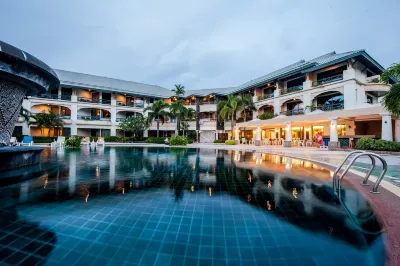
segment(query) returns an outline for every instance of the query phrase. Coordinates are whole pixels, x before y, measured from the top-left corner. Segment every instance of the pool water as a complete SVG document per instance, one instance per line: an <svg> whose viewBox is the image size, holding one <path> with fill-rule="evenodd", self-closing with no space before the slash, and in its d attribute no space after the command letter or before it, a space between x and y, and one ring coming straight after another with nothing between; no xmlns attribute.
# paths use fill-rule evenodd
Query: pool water
<svg viewBox="0 0 400 266"><path fill-rule="evenodd" d="M344 184L341 200L334 197L331 186L331 172L309 162L267 154L206 149L154 148L94 148L86 147L79 150L47 149L42 153L42 174L28 181L0 188L0 259L4 265L224 265L324 265L367 265L375 266L384 265L385 255L384 238L379 221L368 202L348 184Z"/></svg>

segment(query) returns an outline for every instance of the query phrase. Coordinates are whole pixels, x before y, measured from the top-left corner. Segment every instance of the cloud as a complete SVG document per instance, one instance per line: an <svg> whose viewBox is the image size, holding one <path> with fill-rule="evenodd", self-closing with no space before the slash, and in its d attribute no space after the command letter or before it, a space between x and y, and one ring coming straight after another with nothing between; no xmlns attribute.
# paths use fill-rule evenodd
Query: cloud
<svg viewBox="0 0 400 266"><path fill-rule="evenodd" d="M340 0L334 2L313 0L297 1L273 1L255 0L251 1L211 0L140 1L122 0L117 3L91 0L83 1L76 0L66 1L37 0L27 1L22 5L12 0L2 4L2 15L0 19L1 39L33 54L55 68L155 84L169 88L178 83L182 83L189 89L235 86L302 59L309 59L334 50L341 52L363 48L385 67L399 60L398 45L400 37L396 32L397 11L400 7L400 1L388 0L383 2L359 0L350 1Z"/></svg>

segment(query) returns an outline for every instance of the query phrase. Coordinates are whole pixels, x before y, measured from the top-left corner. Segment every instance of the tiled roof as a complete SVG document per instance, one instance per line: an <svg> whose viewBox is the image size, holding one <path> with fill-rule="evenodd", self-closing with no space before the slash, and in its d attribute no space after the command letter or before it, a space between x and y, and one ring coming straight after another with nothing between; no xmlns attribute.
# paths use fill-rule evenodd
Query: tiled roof
<svg viewBox="0 0 400 266"><path fill-rule="evenodd" d="M174 95L172 91L165 88L159 86L140 83L99 76L55 69L55 71L60 79L61 85L95 89L106 91L110 91L124 93L128 93L137 95L150 96L164 98L168 98Z"/></svg>
<svg viewBox="0 0 400 266"><path fill-rule="evenodd" d="M361 55L378 68L383 71L383 67L381 66L366 53L365 50L357 50L343 53L331 52L312 59L308 61L302 60L265 75L256 79L247 82L239 86L235 87L219 88L196 90L187 90L185 94L186 97L193 95L198 96L207 96L211 94L227 95L228 94L245 90L266 82L272 81L287 76L298 73L305 73L329 66L346 60ZM129 93L138 95L149 96L164 98L168 98L174 95L174 92L165 88L158 86L104 77L73 72L61 70L55 70L60 80L62 85L82 87L83 88L91 88L108 91L114 91L124 93Z"/></svg>

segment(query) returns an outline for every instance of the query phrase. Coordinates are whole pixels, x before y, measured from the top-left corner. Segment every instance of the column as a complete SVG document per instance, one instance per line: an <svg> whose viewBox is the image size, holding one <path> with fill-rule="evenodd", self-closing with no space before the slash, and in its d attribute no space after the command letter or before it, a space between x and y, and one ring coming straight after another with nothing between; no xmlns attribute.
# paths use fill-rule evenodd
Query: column
<svg viewBox="0 0 400 266"><path fill-rule="evenodd" d="M71 136L76 136L77 134L77 117L78 109L77 104L76 102L71 104Z"/></svg>
<svg viewBox="0 0 400 266"><path fill-rule="evenodd" d="M304 93L303 96L303 102L304 108L304 112L307 113L311 112L311 108L307 108L307 106L311 106L312 104L312 100L311 93Z"/></svg>
<svg viewBox="0 0 400 266"><path fill-rule="evenodd" d="M400 142L400 120L398 119L396 120L395 121L395 137L394 137L396 142Z"/></svg>
<svg viewBox="0 0 400 266"><path fill-rule="evenodd" d="M116 108L117 107L113 106L111 108L111 123L110 136L116 136L116 130L117 126L116 117Z"/></svg>
<svg viewBox="0 0 400 266"><path fill-rule="evenodd" d="M256 135L255 142L255 146L261 146L261 131L260 124L257 124Z"/></svg>
<svg viewBox="0 0 400 266"><path fill-rule="evenodd" d="M279 99L274 99L274 113L279 115L281 111L281 105ZM277 97L276 95L275 97Z"/></svg>
<svg viewBox="0 0 400 266"><path fill-rule="evenodd" d="M147 138L148 136L148 131L149 131L147 128L145 131L144 129L143 137Z"/></svg>
<svg viewBox="0 0 400 266"><path fill-rule="evenodd" d="M380 113L380 114L382 117L382 134L381 139L391 141L393 141L392 121L392 118L390 113L386 112L387 113Z"/></svg>
<svg viewBox="0 0 400 266"><path fill-rule="evenodd" d="M239 127L237 126L234 127L235 133L235 141L237 145L240 144L239 135Z"/></svg>
<svg viewBox="0 0 400 266"><path fill-rule="evenodd" d="M58 97L60 100L62 95L62 91L61 87L58 87Z"/></svg>
<svg viewBox="0 0 400 266"><path fill-rule="evenodd" d="M340 147L340 143L338 139L338 132L337 121L338 117L333 117L331 118L330 119L330 140L328 144L328 147L331 148L336 148Z"/></svg>
<svg viewBox="0 0 400 266"><path fill-rule="evenodd" d="M284 147L292 147L292 126L290 120L289 122L285 122L286 126L286 138L284 142Z"/></svg>

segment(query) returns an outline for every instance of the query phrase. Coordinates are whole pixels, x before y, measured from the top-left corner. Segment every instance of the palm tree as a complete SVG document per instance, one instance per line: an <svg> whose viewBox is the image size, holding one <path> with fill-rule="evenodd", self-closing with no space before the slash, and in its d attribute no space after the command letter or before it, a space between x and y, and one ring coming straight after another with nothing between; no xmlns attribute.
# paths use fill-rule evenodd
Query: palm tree
<svg viewBox="0 0 400 266"><path fill-rule="evenodd" d="M383 104L387 110L391 113L396 116L400 116L400 64L394 64L390 67L387 70L381 74L381 81L387 84L391 82L391 81L395 81L396 83L392 85L391 89L389 91L383 98Z"/></svg>
<svg viewBox="0 0 400 266"><path fill-rule="evenodd" d="M174 87L175 85L175 89L172 91L175 91L176 96L179 96L177 97L184 95L185 93L185 87L183 85L179 84L175 84Z"/></svg>
<svg viewBox="0 0 400 266"><path fill-rule="evenodd" d="M161 119L162 125L168 117L170 117L170 113L164 109L167 109L169 106L170 105L162 100L158 100L151 106L149 106L144 109L144 112L149 111L148 116L149 121L153 121L155 118L157 122L157 137L159 137L159 125Z"/></svg>
<svg viewBox="0 0 400 266"><path fill-rule="evenodd" d="M186 108L184 105L184 100L178 100L170 105L170 111L171 115L175 116L177 121L176 122L176 126L175 135L179 135L180 125L180 119L185 108Z"/></svg>
<svg viewBox="0 0 400 266"><path fill-rule="evenodd" d="M230 119L231 121L231 125L232 137L233 137L235 117L236 112L243 110L244 108L243 102L241 98L235 95L231 94L229 94L227 100L223 101L219 101L217 107L219 111L220 109L220 114L219 114L222 119L226 120Z"/></svg>
<svg viewBox="0 0 400 266"><path fill-rule="evenodd" d="M57 114L49 110L48 113L44 112L35 114L30 116L34 121L30 121L29 120L28 125L35 125L39 128L41 129L41 135L43 135L43 130L44 128L48 128L48 136L50 136L50 132L51 128L56 128L58 129L63 127L64 123L61 117Z"/></svg>
<svg viewBox="0 0 400 266"><path fill-rule="evenodd" d="M246 112L247 110L256 111L257 111L257 109L253 101L253 96L249 94L244 94L243 96L242 94L242 99L244 110L244 121L246 122L247 117Z"/></svg>
<svg viewBox="0 0 400 266"><path fill-rule="evenodd" d="M194 109L190 108L188 108L184 107L183 111L180 118L182 122L183 135L185 136L185 130L188 130L189 126L188 121L193 120L193 117L194 119L196 113Z"/></svg>

